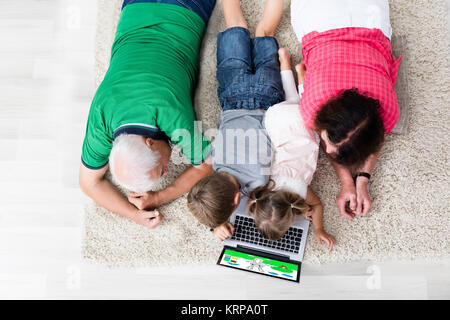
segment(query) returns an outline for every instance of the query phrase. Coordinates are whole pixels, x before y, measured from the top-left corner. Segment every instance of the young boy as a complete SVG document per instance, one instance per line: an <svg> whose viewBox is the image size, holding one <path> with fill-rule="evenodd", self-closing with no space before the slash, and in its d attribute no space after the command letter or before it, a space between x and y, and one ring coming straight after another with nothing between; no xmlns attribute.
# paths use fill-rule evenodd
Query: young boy
<svg viewBox="0 0 450 320"><path fill-rule="evenodd" d="M215 234L219 237L219 233L225 233L230 237L234 230L231 224L226 223L230 216L239 204L241 194L247 194L257 187L263 186L268 182L272 158L272 146L264 127L265 110L285 99L280 72L280 65L278 53L279 47L274 35L282 16L284 0L267 0L262 18L255 29L255 38L251 39L246 21L242 13L239 0L223 0L222 4L227 30L218 34L217 47L217 61L218 97L223 111L218 124L219 132L213 144L213 174L199 181L188 194L188 207L201 223L216 229Z"/></svg>

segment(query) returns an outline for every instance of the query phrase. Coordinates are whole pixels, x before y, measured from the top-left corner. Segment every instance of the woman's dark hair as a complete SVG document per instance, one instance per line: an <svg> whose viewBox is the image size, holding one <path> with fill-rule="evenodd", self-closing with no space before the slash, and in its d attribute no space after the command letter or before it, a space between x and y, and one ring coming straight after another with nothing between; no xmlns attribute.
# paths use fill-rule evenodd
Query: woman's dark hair
<svg viewBox="0 0 450 320"><path fill-rule="evenodd" d="M343 92L337 97L329 101L317 112L315 122L316 130L320 131L325 130L329 139L338 149L337 156L333 159L338 163L347 166L359 166L364 163L369 156L378 152L384 141L384 129L383 122L379 113L380 105L378 100L363 95L356 89L351 89Z"/></svg>

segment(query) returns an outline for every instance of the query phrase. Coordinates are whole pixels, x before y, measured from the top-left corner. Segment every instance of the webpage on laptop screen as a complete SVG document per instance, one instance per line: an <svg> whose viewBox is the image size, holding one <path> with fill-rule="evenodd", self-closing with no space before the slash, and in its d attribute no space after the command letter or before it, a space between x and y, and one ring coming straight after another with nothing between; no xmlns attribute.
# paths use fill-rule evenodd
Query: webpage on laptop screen
<svg viewBox="0 0 450 320"><path fill-rule="evenodd" d="M227 249L226 249L219 264L226 266L244 270L251 271L288 280L296 280L299 270L298 271L299 266L294 264L254 255Z"/></svg>

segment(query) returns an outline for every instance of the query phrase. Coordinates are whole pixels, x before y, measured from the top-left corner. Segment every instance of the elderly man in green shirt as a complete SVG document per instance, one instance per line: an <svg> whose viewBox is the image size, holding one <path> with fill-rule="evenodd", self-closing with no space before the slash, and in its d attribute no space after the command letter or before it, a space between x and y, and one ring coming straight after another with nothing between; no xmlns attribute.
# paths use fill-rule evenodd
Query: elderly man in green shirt
<svg viewBox="0 0 450 320"><path fill-rule="evenodd" d="M112 49L109 68L93 99L89 114L82 151L79 181L83 191L101 206L151 229L159 225L163 217L157 210L149 211L184 194L199 180L212 172L210 161L210 144L195 125L195 116L192 102L198 70L198 55L205 28L215 4L215 0L125 0L123 8ZM163 174L167 173L171 150L170 143L179 145L184 156L192 165L167 188L157 192L149 191ZM109 168L115 182L134 192L126 198L104 177Z"/></svg>

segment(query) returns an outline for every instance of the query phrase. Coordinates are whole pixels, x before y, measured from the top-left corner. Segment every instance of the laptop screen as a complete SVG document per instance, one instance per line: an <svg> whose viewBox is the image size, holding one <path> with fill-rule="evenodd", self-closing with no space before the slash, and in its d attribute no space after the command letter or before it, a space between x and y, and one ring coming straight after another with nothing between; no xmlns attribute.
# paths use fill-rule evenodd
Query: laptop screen
<svg viewBox="0 0 450 320"><path fill-rule="evenodd" d="M289 280L298 282L299 280L300 265L286 262L279 260L251 254L243 252L225 248L217 264L229 267L243 270L253 272L286 280Z"/></svg>

